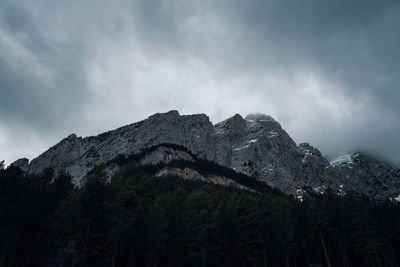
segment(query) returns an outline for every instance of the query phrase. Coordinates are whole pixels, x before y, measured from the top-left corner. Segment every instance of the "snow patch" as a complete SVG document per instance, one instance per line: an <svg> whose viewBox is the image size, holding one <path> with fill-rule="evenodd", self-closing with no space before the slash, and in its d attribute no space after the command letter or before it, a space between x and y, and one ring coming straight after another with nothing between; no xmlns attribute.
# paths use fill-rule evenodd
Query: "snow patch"
<svg viewBox="0 0 400 267"><path fill-rule="evenodd" d="M269 135L268 136L269 138L273 138L279 136L279 133L275 131L272 131L272 130L268 132Z"/></svg>
<svg viewBox="0 0 400 267"><path fill-rule="evenodd" d="M352 154L347 154L339 157L330 162L331 165L334 166L338 166L346 164L349 165L354 164L352 156Z"/></svg>
<svg viewBox="0 0 400 267"><path fill-rule="evenodd" d="M246 145L243 146L238 148L234 148L233 151L236 151L248 148L251 146L249 145L258 141L258 139L253 139L251 140L246 142Z"/></svg>
<svg viewBox="0 0 400 267"><path fill-rule="evenodd" d="M237 151L248 148L249 147L251 146L249 145L245 145L245 146L233 149L233 151Z"/></svg>
<svg viewBox="0 0 400 267"><path fill-rule="evenodd" d="M302 158L302 162L305 163L306 163L309 156L312 155L313 155L308 149L304 149L306 150L303 150L304 154Z"/></svg>
<svg viewBox="0 0 400 267"><path fill-rule="evenodd" d="M321 185L323 186L315 187L314 186L313 191L318 194L324 194L327 187L326 185Z"/></svg>

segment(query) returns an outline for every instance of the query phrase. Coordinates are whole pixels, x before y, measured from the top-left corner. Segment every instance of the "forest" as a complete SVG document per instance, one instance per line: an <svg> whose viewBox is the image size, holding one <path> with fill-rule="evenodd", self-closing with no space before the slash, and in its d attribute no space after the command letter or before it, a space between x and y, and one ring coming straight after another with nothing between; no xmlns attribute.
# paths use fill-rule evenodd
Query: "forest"
<svg viewBox="0 0 400 267"><path fill-rule="evenodd" d="M195 181L189 181L176 177L154 177L154 168L140 166L133 161L125 161L120 171L109 181L101 165L89 174L84 184L79 188L72 185L70 176L64 172L56 173L50 168L37 175L26 175L17 167L9 167L0 171L0 266L150 266L228 266L393 266L399 266L400 256L400 204L393 201L377 202L364 196L349 194L341 196L329 191L321 196L308 191L301 201L272 189L257 193Z"/></svg>

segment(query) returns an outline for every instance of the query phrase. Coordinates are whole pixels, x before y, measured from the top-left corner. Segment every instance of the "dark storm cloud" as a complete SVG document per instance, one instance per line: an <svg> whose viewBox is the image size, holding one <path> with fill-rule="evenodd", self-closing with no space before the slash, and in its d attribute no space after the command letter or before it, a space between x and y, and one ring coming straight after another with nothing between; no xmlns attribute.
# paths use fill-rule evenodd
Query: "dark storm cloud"
<svg viewBox="0 0 400 267"><path fill-rule="evenodd" d="M236 113L262 112L274 115L297 141L308 141L319 147L325 155L335 156L348 150L366 150L400 162L400 143L397 138L400 127L399 83L400 71L400 3L396 1L265 0L235 1L167 1L145 0L112 2L106 1L70 1L62 3L51 1L21 1L0 1L0 130L11 142L16 139L7 133L19 125L39 136L45 132L55 140L69 131L78 131L82 134L93 133L144 118L154 112L177 109L184 113L202 112L208 114L214 122ZM2 149L13 146L0 143Z"/></svg>
<svg viewBox="0 0 400 267"><path fill-rule="evenodd" d="M400 90L399 86L400 68L400 6L398 1L297 1L291 4L286 1L267 1L259 6L243 5L237 15L243 14L243 29L251 29L245 36L250 35L249 40L261 40L257 42L250 42L256 46L249 51L262 51L264 44L269 48L272 42L273 66L295 66L301 69L309 69L333 83L340 84L336 88L353 101L353 105L364 104L367 108L350 119L350 125L345 121L337 127L346 127L343 134L322 135L315 137L319 133L309 133L310 139L319 139L319 145L327 152L340 153L347 146L349 150L356 149L374 151L379 154L385 154L400 162L400 143L397 138L400 130ZM253 59L260 58L263 65L263 58L256 54ZM335 151L338 145L342 146L339 151Z"/></svg>
<svg viewBox="0 0 400 267"><path fill-rule="evenodd" d="M64 43L46 32L46 26L31 15L24 5L20 5L15 1L1 1L0 6L0 38L1 42L0 59L0 87L1 91L0 106L0 115L1 123L27 126L36 130L45 132L57 130L60 124L68 122L71 117L76 115L77 110L84 100L87 87L85 83L85 74L82 68L82 61L85 51L73 49L76 44ZM43 10L43 12L50 12L50 10Z"/></svg>
<svg viewBox="0 0 400 267"><path fill-rule="evenodd" d="M269 0L271 1L237 1L232 6L229 0L219 7L227 22L236 28L236 42L232 43L231 58L235 58L237 67L272 70L281 68L290 73L300 70L312 72L329 83L338 85L334 89L350 99L354 106L362 104L367 107L360 112L352 114L337 126L345 129L332 129L332 133L324 134L318 128L330 125L312 125L313 130L304 135L319 145L326 153L334 154L346 152L345 146L349 150L360 149L388 155L395 160L400 161L400 143L397 138L400 127L400 90L399 86L400 68L400 3L396 1L339 1L317 0L295 1ZM290 89L294 94L297 88ZM268 94L269 88L264 91Z"/></svg>
<svg viewBox="0 0 400 267"><path fill-rule="evenodd" d="M398 47L400 36L400 5L398 1L345 1L311 0L299 1L271 0L269 1L239 1L230 8L230 0L221 8L221 12L225 13L227 22L237 28L237 43L233 44L232 55L236 54L243 60L238 63L245 65L254 64L258 68L270 67L299 68L313 68L329 78L350 85L343 88L350 94L363 90L370 91L379 99L383 98L392 101L392 93L400 92L394 88L400 69L400 51ZM374 90L379 88L381 92Z"/></svg>

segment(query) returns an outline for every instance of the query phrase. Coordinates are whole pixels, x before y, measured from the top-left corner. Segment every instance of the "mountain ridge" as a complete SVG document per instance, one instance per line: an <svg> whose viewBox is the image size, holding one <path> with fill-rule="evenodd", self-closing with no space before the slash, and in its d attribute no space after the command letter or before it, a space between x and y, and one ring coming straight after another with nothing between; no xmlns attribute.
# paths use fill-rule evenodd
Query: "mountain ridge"
<svg viewBox="0 0 400 267"><path fill-rule="evenodd" d="M50 167L57 171L65 170L71 174L76 185L81 184L85 177L96 165L107 164L119 156L128 156L140 153L149 148L163 144L170 144L184 147L199 159L210 161L251 177L268 185L279 189L286 193L295 195L301 193L303 187L309 187L318 192L322 193L328 188L338 192L358 192L378 199L395 198L400 195L400 173L398 169L386 165L368 156L361 156L346 158L342 163L330 162L322 155L318 149L307 143L297 144L281 126L277 121L270 116L258 113L247 115L244 119L239 113L214 125L206 114L180 115L178 111L173 110L165 113L157 113L144 120L93 136L83 138L73 134L66 137L30 162L26 159L19 159L12 164L29 173L37 173L46 168ZM162 157L170 153L166 150L157 156Z"/></svg>

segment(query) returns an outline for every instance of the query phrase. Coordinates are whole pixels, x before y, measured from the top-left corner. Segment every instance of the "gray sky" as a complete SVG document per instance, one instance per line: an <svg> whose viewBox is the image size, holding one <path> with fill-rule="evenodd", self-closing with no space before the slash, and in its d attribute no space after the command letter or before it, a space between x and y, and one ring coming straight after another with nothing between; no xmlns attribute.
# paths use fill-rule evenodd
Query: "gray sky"
<svg viewBox="0 0 400 267"><path fill-rule="evenodd" d="M214 123L238 113L245 115L252 112L266 113L277 119L297 143L308 141L330 157L356 150L365 150L400 163L400 2L396 0L301 0L297 1L281 0L156 1L152 0L130 1L82 0L78 1L28 0L0 0L0 160L5 159L7 164L20 157L33 158L73 131L80 136L92 135L143 119L154 113L177 109L181 114L206 113Z"/></svg>

